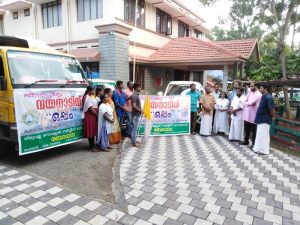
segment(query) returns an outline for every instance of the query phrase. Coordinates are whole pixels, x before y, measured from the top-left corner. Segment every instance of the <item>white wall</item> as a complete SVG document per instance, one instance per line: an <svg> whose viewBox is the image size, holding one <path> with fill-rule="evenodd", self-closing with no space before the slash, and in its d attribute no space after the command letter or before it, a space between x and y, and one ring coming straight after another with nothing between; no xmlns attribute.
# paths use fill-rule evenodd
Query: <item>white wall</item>
<svg viewBox="0 0 300 225"><path fill-rule="evenodd" d="M24 14L24 9L18 11L18 19L13 19L13 13L11 12L7 12L3 17L4 30L5 34L11 35L14 36L28 36L34 38L35 34L34 29L34 22L33 11L31 7L30 12L30 16L25 17Z"/></svg>
<svg viewBox="0 0 300 225"><path fill-rule="evenodd" d="M120 22L114 18L124 19L124 0L103 0L103 18L93 20L78 22L77 19L77 8L75 0L70 0L70 4L69 15L68 13L67 4L67 0L62 0L62 26L49 28L43 28L42 14L41 9L41 4L36 5L31 8L29 17L24 17L24 10L19 10L19 17L16 21L12 19L12 13L7 13L4 17L4 30L6 35L15 35L28 36L33 38L37 38L49 44L58 43L64 43L70 41L80 41L94 39L98 39L99 35L95 27L96 26L118 22L119 24ZM131 27L133 30L129 37L130 41L135 41L144 44L159 47L167 43L170 39L161 35L155 34L156 30L156 7L150 3L146 2L145 6L146 10L145 15L145 22L146 20L145 28L152 31L152 32L143 29ZM172 18L172 38L178 37L178 19ZM35 33L34 18L34 7L37 7L37 29ZM68 15L70 19L70 31L68 37ZM79 47L74 45L70 48ZM130 25L124 23L125 27ZM194 35L194 31L190 31Z"/></svg>

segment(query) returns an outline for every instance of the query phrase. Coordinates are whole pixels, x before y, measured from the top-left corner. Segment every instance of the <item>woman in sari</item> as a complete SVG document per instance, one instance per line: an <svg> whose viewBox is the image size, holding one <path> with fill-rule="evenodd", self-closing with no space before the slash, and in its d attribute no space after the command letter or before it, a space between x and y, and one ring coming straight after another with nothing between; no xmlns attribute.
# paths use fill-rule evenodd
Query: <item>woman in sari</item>
<svg viewBox="0 0 300 225"><path fill-rule="evenodd" d="M97 143L100 147L101 152L102 151L106 151L106 152L110 151L111 147L109 147L109 137L111 133L112 129L112 124L114 123L113 114L113 110L109 104L108 103L109 99L108 95L105 94L100 96L99 110L98 123L98 134Z"/></svg>
<svg viewBox="0 0 300 225"><path fill-rule="evenodd" d="M106 88L104 91L104 94L108 95L109 99L108 103L111 107L113 110L113 115L114 123L112 125L112 129L111 133L109 137L109 143L112 144L116 144L120 142L122 138L121 135L121 131L117 117L114 103L112 99L113 92L110 88Z"/></svg>
<svg viewBox="0 0 300 225"><path fill-rule="evenodd" d="M95 137L97 137L97 121L98 113L97 102L95 98L93 97L95 93L95 88L91 86L88 86L84 95L82 99L83 111L83 119L84 133L84 137L88 139L90 148L93 151L97 151L95 144Z"/></svg>

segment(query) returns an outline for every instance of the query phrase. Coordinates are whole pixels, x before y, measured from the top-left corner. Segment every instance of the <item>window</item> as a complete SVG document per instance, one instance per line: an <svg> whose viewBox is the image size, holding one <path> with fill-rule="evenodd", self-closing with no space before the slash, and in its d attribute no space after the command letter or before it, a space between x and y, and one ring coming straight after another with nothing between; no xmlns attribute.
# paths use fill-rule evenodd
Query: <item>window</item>
<svg viewBox="0 0 300 225"><path fill-rule="evenodd" d="M30 16L30 9L25 9L24 11L24 15L25 17Z"/></svg>
<svg viewBox="0 0 300 225"><path fill-rule="evenodd" d="M173 34L172 33L172 19L170 15L158 9L156 11L156 31L162 34L169 35Z"/></svg>
<svg viewBox="0 0 300 225"><path fill-rule="evenodd" d="M136 21L137 19L137 25L140 26L145 27L145 0L138 0L137 5L137 12L136 14L135 12L135 5L136 1L134 0L125 0L124 5L124 19L130 22L135 23L135 13L136 15L137 16Z"/></svg>
<svg viewBox="0 0 300 225"><path fill-rule="evenodd" d="M3 21L3 17L1 14L0 19L0 35L3 35L4 33L4 28Z"/></svg>
<svg viewBox="0 0 300 225"><path fill-rule="evenodd" d="M203 34L201 31L195 29L195 31L194 29L195 35L196 37L201 39Z"/></svg>
<svg viewBox="0 0 300 225"><path fill-rule="evenodd" d="M103 0L77 0L77 17L78 21L85 21L98 19L103 17Z"/></svg>
<svg viewBox="0 0 300 225"><path fill-rule="evenodd" d="M134 81L140 83L142 87L142 89L144 89L145 77L145 67L144 65L136 64L135 74L135 78ZM134 64L130 63L129 68L129 76L131 81L133 81L133 65Z"/></svg>
<svg viewBox="0 0 300 225"><path fill-rule="evenodd" d="M189 37L189 25L186 24L180 21L178 21L178 37Z"/></svg>
<svg viewBox="0 0 300 225"><path fill-rule="evenodd" d="M18 12L13 12L13 19L18 19Z"/></svg>
<svg viewBox="0 0 300 225"><path fill-rule="evenodd" d="M42 10L43 26L44 28L48 28L60 26L62 25L62 15L61 0L57 0L57 1L50 2L43 4L42 5Z"/></svg>
<svg viewBox="0 0 300 225"><path fill-rule="evenodd" d="M81 62L82 68L85 70L83 71L87 71L87 67L89 68L90 72L100 73L99 72L99 62Z"/></svg>

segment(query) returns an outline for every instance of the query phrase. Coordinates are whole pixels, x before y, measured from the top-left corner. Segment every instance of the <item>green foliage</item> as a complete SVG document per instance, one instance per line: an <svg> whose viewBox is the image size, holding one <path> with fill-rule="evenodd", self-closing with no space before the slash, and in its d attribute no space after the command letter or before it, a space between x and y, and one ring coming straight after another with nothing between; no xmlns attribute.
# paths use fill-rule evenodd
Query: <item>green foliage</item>
<svg viewBox="0 0 300 225"><path fill-rule="evenodd" d="M273 80L280 79L282 76L280 61L279 63L275 56L276 52L275 48L272 50L274 51L267 55L262 56L261 58L261 62L258 63L252 60L250 60L247 64L245 69L246 73L250 79L257 80L257 81L262 80L266 81L269 80ZM294 75L299 76L300 74L300 49L293 51L291 49L287 49L286 51L287 57L287 78L291 78Z"/></svg>

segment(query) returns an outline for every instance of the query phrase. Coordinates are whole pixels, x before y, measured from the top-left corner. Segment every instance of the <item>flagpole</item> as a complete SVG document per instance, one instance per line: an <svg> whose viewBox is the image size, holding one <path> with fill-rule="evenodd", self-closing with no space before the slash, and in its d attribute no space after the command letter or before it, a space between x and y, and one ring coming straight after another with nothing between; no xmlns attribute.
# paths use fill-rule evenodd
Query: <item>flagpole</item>
<svg viewBox="0 0 300 225"><path fill-rule="evenodd" d="M134 38L134 54L133 69L133 83L135 83L136 66L136 42ZM137 6L138 0L136 0L135 3L135 9L134 26L136 30L137 24Z"/></svg>

